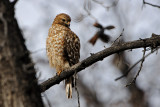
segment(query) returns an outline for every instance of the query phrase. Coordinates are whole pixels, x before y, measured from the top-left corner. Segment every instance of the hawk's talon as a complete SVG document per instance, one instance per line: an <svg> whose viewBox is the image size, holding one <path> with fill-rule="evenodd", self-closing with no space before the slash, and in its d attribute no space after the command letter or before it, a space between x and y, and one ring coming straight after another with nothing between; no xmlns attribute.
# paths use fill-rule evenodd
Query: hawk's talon
<svg viewBox="0 0 160 107"><path fill-rule="evenodd" d="M59 76L60 75L62 71L59 70L59 71L55 74Z"/></svg>

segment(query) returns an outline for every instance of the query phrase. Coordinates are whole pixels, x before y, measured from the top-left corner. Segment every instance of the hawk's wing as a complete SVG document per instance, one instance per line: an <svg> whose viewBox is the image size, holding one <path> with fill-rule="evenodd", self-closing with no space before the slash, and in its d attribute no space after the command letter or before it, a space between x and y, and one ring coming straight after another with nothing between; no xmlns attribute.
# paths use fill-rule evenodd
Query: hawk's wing
<svg viewBox="0 0 160 107"><path fill-rule="evenodd" d="M78 37L74 32L70 31L69 30L65 38L64 43L65 48L64 49L65 56L70 65L71 66L79 62L80 54L80 41Z"/></svg>
<svg viewBox="0 0 160 107"><path fill-rule="evenodd" d="M48 35L46 42L46 52L49 59L49 62L50 66L53 66L52 60L53 54L53 45L52 45L54 40L53 37L54 33L53 35L54 32L52 31L55 30L51 27L49 30Z"/></svg>

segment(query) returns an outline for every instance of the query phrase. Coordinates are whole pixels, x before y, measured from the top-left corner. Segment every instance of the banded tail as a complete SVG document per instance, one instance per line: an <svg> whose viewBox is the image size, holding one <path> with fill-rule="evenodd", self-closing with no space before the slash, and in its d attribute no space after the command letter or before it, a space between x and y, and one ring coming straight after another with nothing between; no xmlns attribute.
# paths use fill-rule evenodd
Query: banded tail
<svg viewBox="0 0 160 107"><path fill-rule="evenodd" d="M65 85L66 91L66 95L68 99L72 98L72 89L73 81L73 77L69 77L69 78L65 80Z"/></svg>

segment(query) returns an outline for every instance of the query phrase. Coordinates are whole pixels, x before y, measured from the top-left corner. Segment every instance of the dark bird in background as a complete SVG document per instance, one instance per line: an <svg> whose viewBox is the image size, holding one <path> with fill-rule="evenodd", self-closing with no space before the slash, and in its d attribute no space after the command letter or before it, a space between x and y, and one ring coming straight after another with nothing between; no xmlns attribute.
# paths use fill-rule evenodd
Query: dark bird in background
<svg viewBox="0 0 160 107"><path fill-rule="evenodd" d="M106 34L104 34L105 29L106 30L110 30L115 28L115 27L111 25L106 27L104 27L100 24L96 22L96 24L95 22L93 26L99 28L99 29L96 33L89 41L93 46L96 42L98 38L103 41L103 42L108 43L110 39L110 36Z"/></svg>

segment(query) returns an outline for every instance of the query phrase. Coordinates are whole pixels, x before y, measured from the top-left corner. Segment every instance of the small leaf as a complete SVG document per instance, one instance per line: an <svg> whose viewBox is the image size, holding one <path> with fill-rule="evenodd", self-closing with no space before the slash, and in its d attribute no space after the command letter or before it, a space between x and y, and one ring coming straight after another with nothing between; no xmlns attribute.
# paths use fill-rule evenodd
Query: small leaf
<svg viewBox="0 0 160 107"><path fill-rule="evenodd" d="M103 28L103 26L97 22L95 22L93 26L97 27L98 28Z"/></svg>
<svg viewBox="0 0 160 107"><path fill-rule="evenodd" d="M97 32L89 41L93 46L96 42L99 36Z"/></svg>
<svg viewBox="0 0 160 107"><path fill-rule="evenodd" d="M116 27L111 25L106 27L103 29L107 29L110 30L115 28Z"/></svg>

